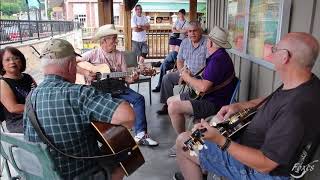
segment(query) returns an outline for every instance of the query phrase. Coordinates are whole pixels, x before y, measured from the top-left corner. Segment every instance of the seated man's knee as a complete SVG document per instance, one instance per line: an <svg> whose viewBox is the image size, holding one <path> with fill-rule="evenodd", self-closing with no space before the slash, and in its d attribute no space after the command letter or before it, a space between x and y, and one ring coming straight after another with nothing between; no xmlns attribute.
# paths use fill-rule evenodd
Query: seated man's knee
<svg viewBox="0 0 320 180"><path fill-rule="evenodd" d="M180 113L180 102L182 101L171 101L168 105L168 111L169 115L177 114Z"/></svg>
<svg viewBox="0 0 320 180"><path fill-rule="evenodd" d="M114 113L112 117L111 123L114 124L122 125L128 128L132 128L133 124L134 124L135 114L133 109L128 102L122 102L117 108Z"/></svg>
<svg viewBox="0 0 320 180"><path fill-rule="evenodd" d="M184 145L184 143L190 136L190 132L184 132L180 134L179 134L176 140L176 145L178 150L179 147L179 151L181 148L181 151Z"/></svg>
<svg viewBox="0 0 320 180"><path fill-rule="evenodd" d="M138 93L136 95L136 100L134 101L141 103L143 102L144 104L145 100L144 96Z"/></svg>
<svg viewBox="0 0 320 180"><path fill-rule="evenodd" d="M180 95L175 95L177 96L172 96L167 99L167 105L168 105L175 101L182 101L180 99Z"/></svg>

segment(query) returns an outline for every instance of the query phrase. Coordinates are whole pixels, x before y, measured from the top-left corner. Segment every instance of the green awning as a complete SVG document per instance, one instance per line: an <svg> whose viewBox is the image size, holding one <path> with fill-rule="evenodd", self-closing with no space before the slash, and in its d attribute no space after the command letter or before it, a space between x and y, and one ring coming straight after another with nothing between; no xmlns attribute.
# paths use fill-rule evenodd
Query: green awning
<svg viewBox="0 0 320 180"><path fill-rule="evenodd" d="M180 3L176 2L177 3L173 3L163 2L165 3L159 2L138 2L138 4L140 4L142 6L143 12L177 12L181 9L185 9L187 13L188 11L189 13L189 3L183 3L185 2ZM197 5L197 12L200 12L205 13L206 9L206 3L198 2Z"/></svg>

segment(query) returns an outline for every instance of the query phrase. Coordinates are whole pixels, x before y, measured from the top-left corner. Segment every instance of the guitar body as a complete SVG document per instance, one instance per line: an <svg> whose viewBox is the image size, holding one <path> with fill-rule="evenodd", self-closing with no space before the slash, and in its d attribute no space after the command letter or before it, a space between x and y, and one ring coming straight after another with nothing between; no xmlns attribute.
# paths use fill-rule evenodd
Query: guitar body
<svg viewBox="0 0 320 180"><path fill-rule="evenodd" d="M101 142L105 148L105 153L108 154L114 154L121 151L122 150L127 148L131 148L132 150L132 155L130 155L128 159L127 159L123 162L120 163L121 168L123 169L127 177L131 174L136 170L142 165L143 165L145 161L143 156L139 148L128 129L123 126L119 125L114 125L109 123L99 122L95 121L97 122L91 122L92 125L96 131L96 132L99 142Z"/></svg>
<svg viewBox="0 0 320 180"><path fill-rule="evenodd" d="M84 69L91 71L95 73L99 72L102 73L110 73L111 71L108 65L106 64L102 64L94 65L88 62L85 61L77 63L77 67L78 66ZM83 75L78 73L76 75L76 84L87 84L85 79Z"/></svg>

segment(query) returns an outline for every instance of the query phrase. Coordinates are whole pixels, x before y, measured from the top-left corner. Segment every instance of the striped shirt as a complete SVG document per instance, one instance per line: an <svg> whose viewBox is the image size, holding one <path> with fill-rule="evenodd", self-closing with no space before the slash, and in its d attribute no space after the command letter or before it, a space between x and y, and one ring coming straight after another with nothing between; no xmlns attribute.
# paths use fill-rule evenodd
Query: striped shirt
<svg viewBox="0 0 320 180"><path fill-rule="evenodd" d="M91 129L90 121L94 119L99 121L110 122L114 112L122 100L111 98L110 94L104 94L88 86L75 84L65 81L62 77L54 75L46 75L43 82L32 92L31 100L36 112L40 125L51 142L59 149L67 154L79 156L91 156L99 154L98 145L95 136L95 132ZM77 160L66 157L52 150L51 153L56 165L58 171L63 178L64 179L71 179L85 170L87 170L96 165L96 162L92 160ZM23 122L24 120L24 136L27 141L36 142L41 142L41 141L31 124L26 113L24 113Z"/></svg>
<svg viewBox="0 0 320 180"><path fill-rule="evenodd" d="M199 46L195 48L192 44L191 40L189 38L185 38L180 45L179 51L177 57L178 60L182 60L186 62L185 63L184 65L188 67L192 73L193 74L195 74L204 67L205 67L206 63L206 58L207 50L206 43L206 39L203 35L199 42Z"/></svg>

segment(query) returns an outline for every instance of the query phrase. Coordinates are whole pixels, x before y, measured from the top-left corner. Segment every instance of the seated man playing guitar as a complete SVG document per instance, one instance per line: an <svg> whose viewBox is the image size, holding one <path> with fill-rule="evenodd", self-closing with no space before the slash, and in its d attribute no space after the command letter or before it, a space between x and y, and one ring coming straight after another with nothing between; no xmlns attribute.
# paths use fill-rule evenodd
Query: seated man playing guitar
<svg viewBox="0 0 320 180"><path fill-rule="evenodd" d="M100 40L100 48L94 49L90 51L83 54L80 60L89 62L96 65L100 64L104 64L108 65L112 72L126 72L127 70L126 62L124 58L124 54L116 49L117 41L117 36L118 32L112 23L99 27L99 28L94 38L97 40ZM145 112L145 100L143 96L129 88L124 89L124 93L119 95L119 98L127 101L131 104L133 104L135 115L135 134L136 132L135 140L138 144L152 146L157 146L159 142L157 142L150 137L147 132L147 124ZM95 79L96 74L89 70L82 68L78 66L77 69L78 73L83 74L87 80L91 81ZM132 75L134 76L126 77L125 79L127 83L132 83L140 77L136 74Z"/></svg>
<svg viewBox="0 0 320 180"><path fill-rule="evenodd" d="M101 154L94 131L91 125L92 121L102 122L125 126L127 128L132 128L134 121L134 113L132 108L129 103L119 99L113 98L108 94L103 93L90 86L79 85L74 83L76 78L76 55L74 49L68 41L60 39L51 39L45 46L41 54L41 62L43 67L44 79L35 89L31 91L27 99L26 106L29 107L30 103L38 120L40 128L50 141L61 151L67 154L79 157L89 157L96 156ZM53 150L48 144L51 155L55 162L55 167L62 179L74 179L75 177L82 178L81 175L90 170L98 167L102 170L98 163L99 159L78 159L70 158ZM27 141L36 142L41 142L42 140L38 130L32 125L31 120L29 114L30 110L25 110L23 118L24 132L24 136ZM123 178L125 173L119 166L113 169L112 180L118 180ZM105 158L103 163L110 163ZM108 165L113 166L113 164Z"/></svg>
<svg viewBox="0 0 320 180"><path fill-rule="evenodd" d="M215 173L216 175L225 177L230 180L247 179L252 179L261 180L266 179L289 180L291 171L301 151L305 145L316 140L320 133L319 125L320 89L320 80L311 71L315 63L319 53L319 43L313 36L307 33L299 32L294 32L285 35L283 39L272 48L272 54L266 59L274 64L276 72L278 73L283 85L272 94L260 107L248 126L240 136L237 142L231 140L220 134L218 130L212 127L205 121L195 125L194 129L207 129L203 134L207 149L203 148L199 153L198 157L195 156L191 157L188 152L184 152L183 149L185 140L189 138L190 132L181 133L176 141L177 145L177 160L184 179L191 180L202 180L202 169ZM231 115L244 109L254 107L265 99L263 97L249 102L238 103L222 107L218 113L218 117L221 121L226 119Z"/></svg>
<svg viewBox="0 0 320 180"><path fill-rule="evenodd" d="M193 115L195 119L204 118L217 113L222 106L229 103L233 93L236 84L235 80L233 63L225 49L231 47L227 40L227 32L224 30L216 26L208 36L207 45L208 57L206 61L206 65L203 70L202 79L198 79L195 77L191 76L189 70L183 70L180 76L183 81L197 91L206 94L198 99L191 99L189 93L183 93L179 95L171 97L167 100L169 115L173 126L177 133L179 134L185 131L185 115ZM174 149L173 147L170 153L170 156L175 156Z"/></svg>

